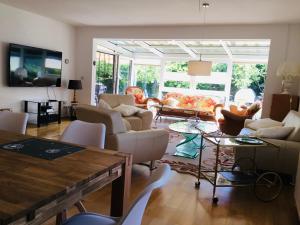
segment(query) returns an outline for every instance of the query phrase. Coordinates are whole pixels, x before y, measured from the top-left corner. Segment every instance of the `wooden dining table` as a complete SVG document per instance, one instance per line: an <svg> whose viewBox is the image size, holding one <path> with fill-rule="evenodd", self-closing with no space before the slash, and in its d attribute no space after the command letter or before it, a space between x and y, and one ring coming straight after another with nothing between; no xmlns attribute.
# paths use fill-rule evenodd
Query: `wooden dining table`
<svg viewBox="0 0 300 225"><path fill-rule="evenodd" d="M30 156L17 152L8 151L0 148L0 225L13 224L41 224L52 217L57 216L57 224L62 222L66 214L66 209L71 207L82 199L87 195L111 183L112 183L111 200L111 216L121 216L125 213L127 209L130 187L132 156L127 154L119 153L115 151L103 150L88 147L80 151L53 160L49 160ZM24 135L12 133L4 131L0 131L0 145L16 141L28 139L33 137Z"/></svg>

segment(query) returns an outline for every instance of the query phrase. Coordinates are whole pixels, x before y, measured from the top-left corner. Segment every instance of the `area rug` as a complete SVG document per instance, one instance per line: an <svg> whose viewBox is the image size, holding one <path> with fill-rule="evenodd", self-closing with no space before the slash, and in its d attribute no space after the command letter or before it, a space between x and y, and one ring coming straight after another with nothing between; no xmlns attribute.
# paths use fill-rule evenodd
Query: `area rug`
<svg viewBox="0 0 300 225"><path fill-rule="evenodd" d="M166 129L169 133L169 141L167 149L165 154L162 159L157 162L158 164L163 163L167 163L171 166L172 170L174 170L180 173L189 174L197 177L198 171L199 157L192 159L176 156L172 155L176 152L176 146L183 138L181 134L171 130L168 128L169 124L180 121L180 119L170 118L164 118L153 123L153 128ZM214 170L215 166L216 157L216 146L210 143L205 142L205 147L202 154L202 170ZM222 166L222 169L228 170L232 167L234 160L233 148L220 148L219 162Z"/></svg>

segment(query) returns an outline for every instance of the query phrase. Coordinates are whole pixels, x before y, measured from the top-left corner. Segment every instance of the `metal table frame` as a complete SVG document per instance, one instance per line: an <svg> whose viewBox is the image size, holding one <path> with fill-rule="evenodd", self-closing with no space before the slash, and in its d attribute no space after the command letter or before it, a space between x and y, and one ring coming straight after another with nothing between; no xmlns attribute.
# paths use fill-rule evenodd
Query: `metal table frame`
<svg viewBox="0 0 300 225"><path fill-rule="evenodd" d="M225 183L218 183L218 176L222 172L230 172L227 170L222 170L222 166L219 160L220 148L225 147L239 147L254 148L252 161L253 160L255 163L256 157L257 148L262 148L269 147L274 148L277 152L277 160L279 157L279 147L273 144L259 138L255 138L264 142L264 144L255 145L251 144L229 145L224 145L220 144L222 138L229 138L246 137L244 136L215 136L202 132L201 138L201 142L207 141L213 144L217 147L216 152L215 166L214 170L201 170L202 158L202 152L204 149L204 145L200 146L197 182L195 184L195 188L200 188L200 179L201 175L210 183L213 185L213 191L212 200L215 205L218 201L216 194L216 187L244 187L254 185L256 180L265 173L260 174L254 171L254 175L258 176L254 180L247 182L235 182L233 183L228 180L226 184L226 179L222 176L225 180L222 181ZM281 184L283 183L279 175L275 172L266 171L270 174L270 173L274 174L279 177ZM208 172L209 173L214 176L210 177L208 176ZM280 193L274 197L274 199L277 198ZM220 169L217 167L221 167ZM281 189L282 185L280 188Z"/></svg>

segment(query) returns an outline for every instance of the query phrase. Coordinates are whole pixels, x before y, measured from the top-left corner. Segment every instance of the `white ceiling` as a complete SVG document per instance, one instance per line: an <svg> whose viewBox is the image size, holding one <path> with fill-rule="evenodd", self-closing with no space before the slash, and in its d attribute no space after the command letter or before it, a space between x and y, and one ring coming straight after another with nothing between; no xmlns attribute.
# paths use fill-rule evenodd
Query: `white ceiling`
<svg viewBox="0 0 300 225"><path fill-rule="evenodd" d="M191 58L199 60L200 54L204 60L231 60L234 62L267 62L269 54L270 40L228 40L202 40L165 40L136 40L100 39L96 39L97 47L99 51L110 53L115 53L137 59L142 58L173 59L177 59L182 60Z"/></svg>
<svg viewBox="0 0 300 225"><path fill-rule="evenodd" d="M198 9L198 0L0 0L0 2L19 8L75 25L123 26L126 25L155 25L202 24L204 21L203 7L200 13ZM206 12L206 24L258 24L281 23L300 23L300 0L207 0L211 5Z"/></svg>

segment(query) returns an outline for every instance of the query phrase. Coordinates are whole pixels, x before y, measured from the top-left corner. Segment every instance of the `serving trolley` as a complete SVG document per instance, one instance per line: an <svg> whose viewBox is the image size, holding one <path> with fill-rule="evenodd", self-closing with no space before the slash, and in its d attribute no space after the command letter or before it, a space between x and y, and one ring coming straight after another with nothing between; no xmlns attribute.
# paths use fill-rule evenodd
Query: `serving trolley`
<svg viewBox="0 0 300 225"><path fill-rule="evenodd" d="M277 159L279 156L279 147L273 144L259 138L251 138L243 136L238 136L234 137L230 136L215 136L211 134L202 133L201 138L201 144L204 141L211 143L216 147L215 152L216 157L215 160L215 167L211 170L205 170L201 168L202 160L202 153L205 147L204 145L200 145L199 158L199 162L197 182L195 184L195 188L200 188L200 178L206 179L210 183L213 185L212 203L217 204L218 198L216 195L216 188L223 187L240 187L253 186L255 196L259 199L266 202L276 199L280 194L282 187L282 180L279 174L274 171L261 171L257 170L255 165L256 153L263 148L270 151L274 150L277 151ZM225 147L240 148L247 149L251 148L253 152L252 158L241 158L236 160L231 169L225 169L219 160L221 149Z"/></svg>

